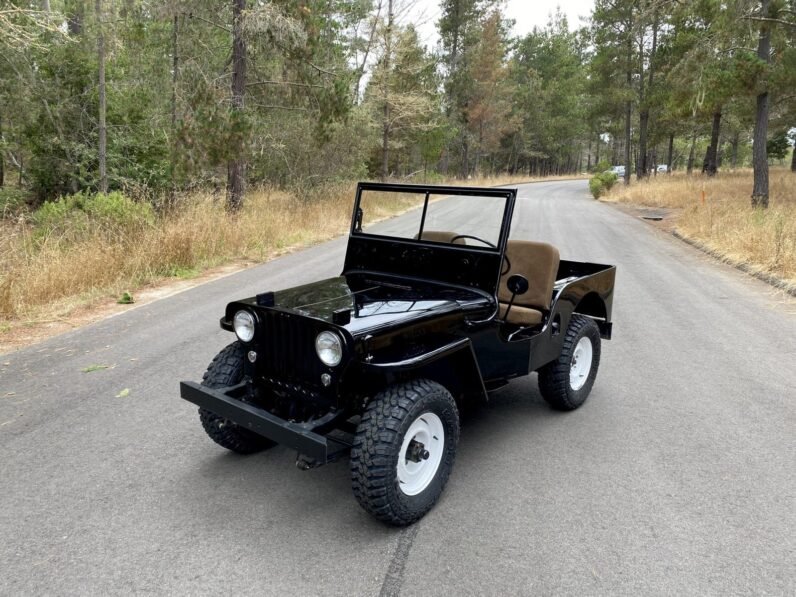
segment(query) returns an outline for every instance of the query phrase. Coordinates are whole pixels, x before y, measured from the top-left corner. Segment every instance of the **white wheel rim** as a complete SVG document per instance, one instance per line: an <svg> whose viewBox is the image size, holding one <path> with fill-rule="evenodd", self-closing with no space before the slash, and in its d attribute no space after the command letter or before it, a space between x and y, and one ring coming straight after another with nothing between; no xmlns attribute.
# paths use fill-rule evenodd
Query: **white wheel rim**
<svg viewBox="0 0 796 597"><path fill-rule="evenodd" d="M411 424L404 437L399 455L397 467L397 475L399 487L404 494L411 496L417 495L427 488L434 478L438 470L443 457L445 441L444 428L441 420L435 413L427 412L422 414ZM420 459L416 462L410 458L417 449L417 444L422 444L424 450L428 452L428 458Z"/></svg>
<svg viewBox="0 0 796 597"><path fill-rule="evenodd" d="M582 388L588 378L591 367L593 354L592 343L588 337L583 337L578 342L573 353L570 371L570 385L572 389L576 391Z"/></svg>

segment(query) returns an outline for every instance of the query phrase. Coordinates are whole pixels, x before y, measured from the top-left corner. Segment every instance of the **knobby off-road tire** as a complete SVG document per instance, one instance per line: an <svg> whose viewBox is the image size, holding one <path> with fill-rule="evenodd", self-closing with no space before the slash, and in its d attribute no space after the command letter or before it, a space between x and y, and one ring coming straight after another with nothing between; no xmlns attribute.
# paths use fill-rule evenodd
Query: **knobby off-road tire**
<svg viewBox="0 0 796 597"><path fill-rule="evenodd" d="M375 396L368 404L357 428L351 453L351 468L353 492L360 505L377 519L394 526L406 526L418 520L432 508L442 493L453 467L459 435L459 417L456 404L450 393L438 383L427 380L413 380L390 386ZM419 456L424 450L428 453L425 459ZM406 456L418 458L417 462Z"/></svg>
<svg viewBox="0 0 796 597"><path fill-rule="evenodd" d="M558 359L539 369L538 380L541 393L546 402L554 409L564 411L571 411L581 406L587 399L594 383L599 366L601 347L600 331L595 321L583 315L573 314L565 335L562 351Z"/></svg>
<svg viewBox="0 0 796 597"><path fill-rule="evenodd" d="M199 413L201 423L208 436L217 444L231 451L241 454L252 454L274 446L275 443L235 424L210 411L200 408ZM219 352L208 367L203 377L202 385L211 388L219 388L234 385L243 379L245 351L244 347L237 341L232 343Z"/></svg>

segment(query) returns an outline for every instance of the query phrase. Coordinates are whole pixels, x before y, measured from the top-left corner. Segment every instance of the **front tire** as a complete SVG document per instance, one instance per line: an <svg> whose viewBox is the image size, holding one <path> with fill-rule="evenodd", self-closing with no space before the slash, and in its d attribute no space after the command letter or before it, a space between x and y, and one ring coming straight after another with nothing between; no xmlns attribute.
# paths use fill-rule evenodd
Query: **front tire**
<svg viewBox="0 0 796 597"><path fill-rule="evenodd" d="M239 454L252 454L273 447L275 443L235 424L206 409L200 408L199 413L201 423L206 433L215 443L229 450ZM210 364L203 377L201 385L211 388L222 388L240 383L243 378L244 369L245 348L237 341L232 343L219 352Z"/></svg>
<svg viewBox="0 0 796 597"><path fill-rule="evenodd" d="M601 350L601 340L599 328L594 320L583 315L573 314L567 329L561 353L558 359L539 369L538 380L541 393L546 402L555 410L570 411L578 408L586 401L594 383L599 365Z"/></svg>
<svg viewBox="0 0 796 597"><path fill-rule="evenodd" d="M353 492L360 505L373 516L386 523L397 526L407 526L422 518L437 502L447 482L453 467L459 435L459 416L455 401L449 392L438 383L427 380L414 380L390 386L374 397L367 406L358 425L351 454L351 468Z"/></svg>

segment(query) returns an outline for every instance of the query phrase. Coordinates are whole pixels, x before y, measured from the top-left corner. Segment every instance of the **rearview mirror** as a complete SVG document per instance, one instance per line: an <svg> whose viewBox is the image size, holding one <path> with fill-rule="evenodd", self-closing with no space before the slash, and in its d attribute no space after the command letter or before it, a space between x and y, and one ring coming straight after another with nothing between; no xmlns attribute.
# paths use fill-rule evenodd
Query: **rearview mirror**
<svg viewBox="0 0 796 597"><path fill-rule="evenodd" d="M510 276L507 282L507 288L511 291L513 295L521 295L527 292L529 287L528 281L523 275L515 274Z"/></svg>

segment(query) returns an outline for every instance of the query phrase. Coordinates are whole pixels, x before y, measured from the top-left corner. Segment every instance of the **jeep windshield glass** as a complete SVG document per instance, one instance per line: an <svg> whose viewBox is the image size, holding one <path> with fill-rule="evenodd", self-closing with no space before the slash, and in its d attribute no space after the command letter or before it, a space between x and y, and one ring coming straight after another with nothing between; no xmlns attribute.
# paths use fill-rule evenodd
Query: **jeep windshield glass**
<svg viewBox="0 0 796 597"><path fill-rule="evenodd" d="M414 191L394 191L377 189L362 189L352 233L411 240L421 239L426 242L462 245L475 248L496 249L499 244L507 201L506 196L461 195L421 189ZM395 213L402 214L391 218Z"/></svg>

